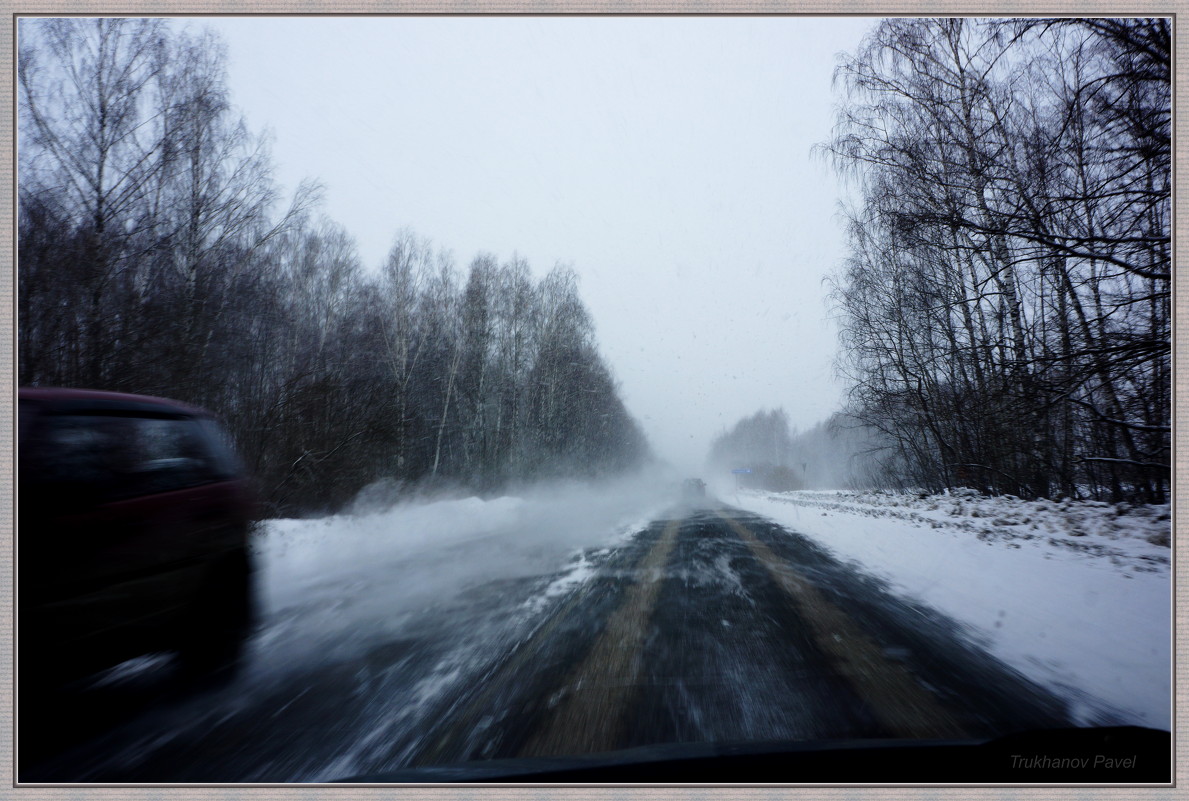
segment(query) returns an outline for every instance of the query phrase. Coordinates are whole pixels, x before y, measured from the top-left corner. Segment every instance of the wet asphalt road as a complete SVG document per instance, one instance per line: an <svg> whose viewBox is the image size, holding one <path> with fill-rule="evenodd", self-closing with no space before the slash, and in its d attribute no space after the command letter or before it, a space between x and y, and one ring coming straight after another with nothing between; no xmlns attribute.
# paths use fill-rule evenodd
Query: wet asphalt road
<svg viewBox="0 0 1189 801"><path fill-rule="evenodd" d="M1070 725L1063 703L992 658L950 620L891 593L872 577L838 561L807 538L736 508L710 503L676 508L624 543L581 556L592 575L542 599L554 576L531 576L474 585L455 597L415 611L400 628L348 651L314 660L270 660L270 631L286 626L285 620L264 620L241 676L223 686L187 687L173 673L167 657L108 676L100 686L76 687L19 714L18 777L21 782L270 782L321 781L472 760L595 753L644 745L698 742L891 738L979 738L1027 729Z"/></svg>

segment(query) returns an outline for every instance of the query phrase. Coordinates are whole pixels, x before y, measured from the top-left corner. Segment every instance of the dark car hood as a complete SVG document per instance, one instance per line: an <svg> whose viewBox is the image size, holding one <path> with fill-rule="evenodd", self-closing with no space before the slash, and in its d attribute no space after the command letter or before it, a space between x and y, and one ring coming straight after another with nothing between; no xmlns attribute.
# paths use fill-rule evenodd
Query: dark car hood
<svg viewBox="0 0 1189 801"><path fill-rule="evenodd" d="M393 783L702 784L1163 784L1171 783L1171 733L1159 730L1126 726L1032 731L987 740L837 740L824 741L655 745L595 755L489 760L407 769L347 778L342 782L366 784Z"/></svg>

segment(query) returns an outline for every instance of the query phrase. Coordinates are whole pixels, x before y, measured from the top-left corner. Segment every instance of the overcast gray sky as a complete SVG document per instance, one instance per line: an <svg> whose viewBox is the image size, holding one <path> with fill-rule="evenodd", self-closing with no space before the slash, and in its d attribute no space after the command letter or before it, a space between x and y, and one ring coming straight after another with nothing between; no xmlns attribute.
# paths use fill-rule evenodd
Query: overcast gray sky
<svg viewBox="0 0 1189 801"><path fill-rule="evenodd" d="M325 213L355 235L365 266L378 267L398 230L406 227L452 253L462 271L479 252L525 257L539 276L561 261L575 268L604 353L622 387L623 398L660 455L689 470L699 470L713 435L759 409L782 406L802 430L828 417L841 404L841 388L831 376L837 333L828 316L823 279L844 257L837 207L840 183L810 148L829 137L836 100L830 84L836 52L853 51L875 20L858 17L335 17L190 19L218 30L229 47L230 93L254 130L270 129L279 182L290 192L303 177L320 180L326 187Z"/></svg>

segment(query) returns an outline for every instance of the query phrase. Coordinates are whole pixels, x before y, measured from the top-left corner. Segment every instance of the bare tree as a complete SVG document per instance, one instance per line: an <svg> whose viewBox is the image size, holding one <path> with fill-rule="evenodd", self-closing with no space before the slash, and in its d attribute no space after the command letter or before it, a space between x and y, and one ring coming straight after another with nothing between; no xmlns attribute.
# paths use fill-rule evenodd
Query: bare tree
<svg viewBox="0 0 1189 801"><path fill-rule="evenodd" d="M71 319L54 326L32 329L29 334L55 336L57 340L39 345L58 354L57 369L48 371L55 380L98 385L112 378L111 360L119 342L121 296L133 282L136 263L130 244L143 198L159 175L161 128L145 122L160 74L166 67L164 22L151 19L72 19L22 20L17 74L20 94L21 200L30 213L25 222L56 220L70 229L67 239L70 256L47 263L25 262L26 279L39 270L54 270L56 282L69 282L64 304ZM45 274L37 282L52 280ZM57 298L45 298L50 306Z"/></svg>
<svg viewBox="0 0 1189 801"><path fill-rule="evenodd" d="M844 323L844 368L853 381L855 411L887 434L918 482L931 486L973 484L994 492L1163 498L1168 482L1169 208L1167 20L996 21L895 19L884 22L837 71L848 97L828 152L861 186L862 206L851 212L852 257L834 285Z"/></svg>

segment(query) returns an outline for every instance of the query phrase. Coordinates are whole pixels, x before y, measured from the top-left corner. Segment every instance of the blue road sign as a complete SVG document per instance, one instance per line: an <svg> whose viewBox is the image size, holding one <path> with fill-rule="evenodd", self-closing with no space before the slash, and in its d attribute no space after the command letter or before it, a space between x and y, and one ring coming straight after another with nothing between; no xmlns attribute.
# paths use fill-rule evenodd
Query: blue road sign
<svg viewBox="0 0 1189 801"><path fill-rule="evenodd" d="M739 469L733 469L731 473L738 474L749 474L753 471L749 468L741 468Z"/></svg>

